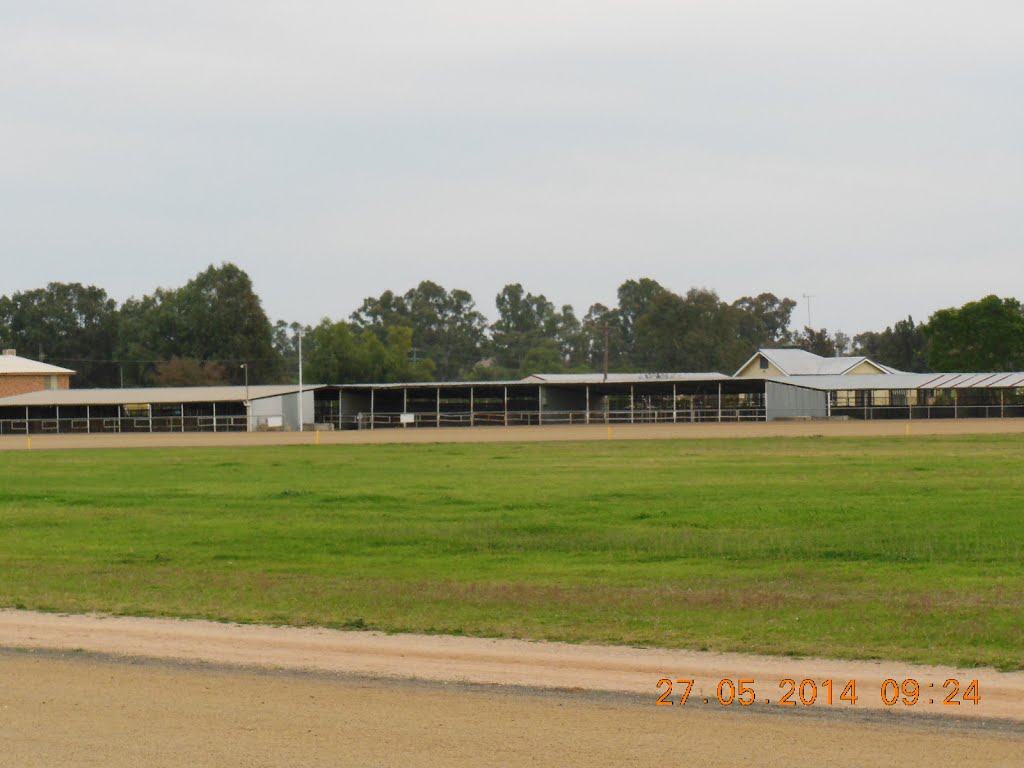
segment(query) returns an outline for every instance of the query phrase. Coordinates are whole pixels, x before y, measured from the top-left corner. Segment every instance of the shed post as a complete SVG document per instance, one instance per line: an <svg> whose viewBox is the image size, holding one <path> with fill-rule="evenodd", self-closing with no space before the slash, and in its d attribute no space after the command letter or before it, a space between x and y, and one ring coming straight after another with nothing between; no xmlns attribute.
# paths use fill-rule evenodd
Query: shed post
<svg viewBox="0 0 1024 768"><path fill-rule="evenodd" d="M1000 389L1000 418L1005 418L1004 407L1004 401L1005 389Z"/></svg>
<svg viewBox="0 0 1024 768"><path fill-rule="evenodd" d="M440 393L440 387L436 387L436 426L439 427L441 426L441 416Z"/></svg>
<svg viewBox="0 0 1024 768"><path fill-rule="evenodd" d="M371 387L370 392L370 429L373 430L374 428L375 416L375 389Z"/></svg>
<svg viewBox="0 0 1024 768"><path fill-rule="evenodd" d="M470 397L469 401L470 411L470 427L474 426L475 418L474 419L475 414L474 410L475 406L474 399L474 387L470 385Z"/></svg>
<svg viewBox="0 0 1024 768"><path fill-rule="evenodd" d="M720 422L722 421L722 386L720 381L717 386L718 391L717 396L717 421Z"/></svg>
<svg viewBox="0 0 1024 768"><path fill-rule="evenodd" d="M543 421L542 419L543 401L543 385L538 385L538 425L542 425Z"/></svg>
<svg viewBox="0 0 1024 768"><path fill-rule="evenodd" d="M25 405L25 431L27 435L29 432L29 407Z"/></svg>
<svg viewBox="0 0 1024 768"><path fill-rule="evenodd" d="M185 410L183 402L181 405L181 432L184 433L185 431ZM150 404L150 427L151 427L150 431L152 431L152 404Z"/></svg>
<svg viewBox="0 0 1024 768"><path fill-rule="evenodd" d="M672 390L672 422L676 424L677 416L677 384L673 381Z"/></svg>
<svg viewBox="0 0 1024 768"><path fill-rule="evenodd" d="M86 417L87 427L87 434L91 432L91 423L90 406L86 405L86 413L87 419Z"/></svg>
<svg viewBox="0 0 1024 768"><path fill-rule="evenodd" d="M630 386L630 423L633 424L635 415L635 388L632 383Z"/></svg>
<svg viewBox="0 0 1024 768"><path fill-rule="evenodd" d="M504 393L503 397L504 403L503 407L504 411L504 426L508 427L508 389L507 384L504 388Z"/></svg>
<svg viewBox="0 0 1024 768"><path fill-rule="evenodd" d="M61 431L60 426L60 410L59 405L55 405L55 411L57 426L57 431L58 435Z"/></svg>
<svg viewBox="0 0 1024 768"><path fill-rule="evenodd" d="M408 388L404 386L403 391L403 413L408 413Z"/></svg>
<svg viewBox="0 0 1024 768"><path fill-rule="evenodd" d="M586 403L585 424L589 425L590 421L590 394L589 385L585 385L585 399Z"/></svg>
<svg viewBox="0 0 1024 768"><path fill-rule="evenodd" d="M212 402L213 420L213 430L216 434L217 430L217 421L216 402Z"/></svg>

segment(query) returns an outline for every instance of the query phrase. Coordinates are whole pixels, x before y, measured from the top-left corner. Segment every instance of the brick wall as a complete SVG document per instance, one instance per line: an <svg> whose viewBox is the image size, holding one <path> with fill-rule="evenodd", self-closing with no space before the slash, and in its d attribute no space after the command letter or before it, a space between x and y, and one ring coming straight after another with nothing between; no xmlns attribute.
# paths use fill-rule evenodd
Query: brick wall
<svg viewBox="0 0 1024 768"><path fill-rule="evenodd" d="M5 397L44 390L51 389L51 378L56 379L56 389L68 389L70 385L70 375L59 375L51 377L50 375L0 375L0 397Z"/></svg>

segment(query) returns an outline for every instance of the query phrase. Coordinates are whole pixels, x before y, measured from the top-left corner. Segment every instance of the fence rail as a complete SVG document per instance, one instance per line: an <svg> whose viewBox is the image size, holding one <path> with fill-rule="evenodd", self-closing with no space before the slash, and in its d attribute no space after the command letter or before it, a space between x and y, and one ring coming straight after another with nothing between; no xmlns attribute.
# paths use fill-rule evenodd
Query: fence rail
<svg viewBox="0 0 1024 768"><path fill-rule="evenodd" d="M663 424L766 421L766 409L757 407L743 408L723 407L720 412L717 408L586 411L574 410L547 411L489 411L427 412L404 414L396 412L380 413L363 413L337 416L329 422L337 429L365 429L500 426ZM122 416L0 419L0 435L204 432L247 432L247 418L243 415L228 416ZM867 406L831 407L831 416L862 420L994 419L1024 417L1024 405L991 405ZM263 429L264 417L253 417L252 430ZM772 417L786 417L785 413L773 412Z"/></svg>
<svg viewBox="0 0 1024 768"><path fill-rule="evenodd" d="M0 420L0 435L21 434L84 434L152 432L156 433L179 432L246 432L246 416L209 416L133 417L107 417L87 418L73 417L66 418L16 419Z"/></svg>
<svg viewBox="0 0 1024 768"><path fill-rule="evenodd" d="M881 406L867 406L831 407L831 416L846 416L852 419L871 420L887 419L900 420L1017 418L1024 416L1024 405L1010 405L989 404L981 405Z"/></svg>
<svg viewBox="0 0 1024 768"><path fill-rule="evenodd" d="M428 412L405 414L394 412L366 412L340 417L336 425L341 429L355 429L496 426L527 426L605 424L613 425L632 424L704 423L715 422L764 421L766 416L765 408L732 408L710 409L580 411L542 411Z"/></svg>

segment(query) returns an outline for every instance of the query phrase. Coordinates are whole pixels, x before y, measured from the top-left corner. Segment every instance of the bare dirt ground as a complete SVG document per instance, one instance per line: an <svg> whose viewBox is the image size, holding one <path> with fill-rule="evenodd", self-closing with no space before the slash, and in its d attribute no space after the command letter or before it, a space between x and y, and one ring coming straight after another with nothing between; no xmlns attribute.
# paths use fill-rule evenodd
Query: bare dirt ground
<svg viewBox="0 0 1024 768"><path fill-rule="evenodd" d="M518 442L620 440L799 437L845 437L978 434L1024 434L1024 418L1012 419L974 419L915 421L878 420L870 421L817 421L635 425L598 425L562 426L388 429L330 432L196 433L145 433L0 436L0 450L171 447L223 447L269 445L415 443Z"/></svg>
<svg viewBox="0 0 1024 768"><path fill-rule="evenodd" d="M849 766L899 764L1019 766L1024 754L1024 673L948 669L882 662L842 662L496 640L230 625L196 621L56 615L0 610L0 648L0 670L0 766L327 765L647 765L670 760ZM880 691L882 680L914 678L937 689L950 678L980 681L981 704L883 706ZM858 704L818 702L790 708L778 706L779 679L857 680ZM749 707L719 705L715 691L722 678L753 678L758 701ZM688 705L655 706L661 677L696 679Z"/></svg>

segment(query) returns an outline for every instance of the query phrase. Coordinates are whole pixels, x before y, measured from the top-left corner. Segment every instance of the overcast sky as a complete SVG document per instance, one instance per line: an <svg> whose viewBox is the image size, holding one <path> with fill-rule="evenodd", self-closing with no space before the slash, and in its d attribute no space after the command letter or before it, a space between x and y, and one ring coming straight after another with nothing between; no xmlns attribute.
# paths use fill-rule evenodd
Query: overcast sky
<svg viewBox="0 0 1024 768"><path fill-rule="evenodd" d="M715 289L724 300L767 290L802 301L794 319L805 324L810 293L813 325L854 333L992 294L1024 298L1024 4L1017 0L745 0L522 0L243 1L239 0L0 0L0 295L70 280L102 286L118 300L181 284L211 263L234 262L250 274L270 318L308 322L347 316L367 296L406 289L425 279L469 290L492 319L494 295L509 281L584 313L591 302L615 303L615 289L626 278L648 276L681 293L694 286Z"/></svg>

